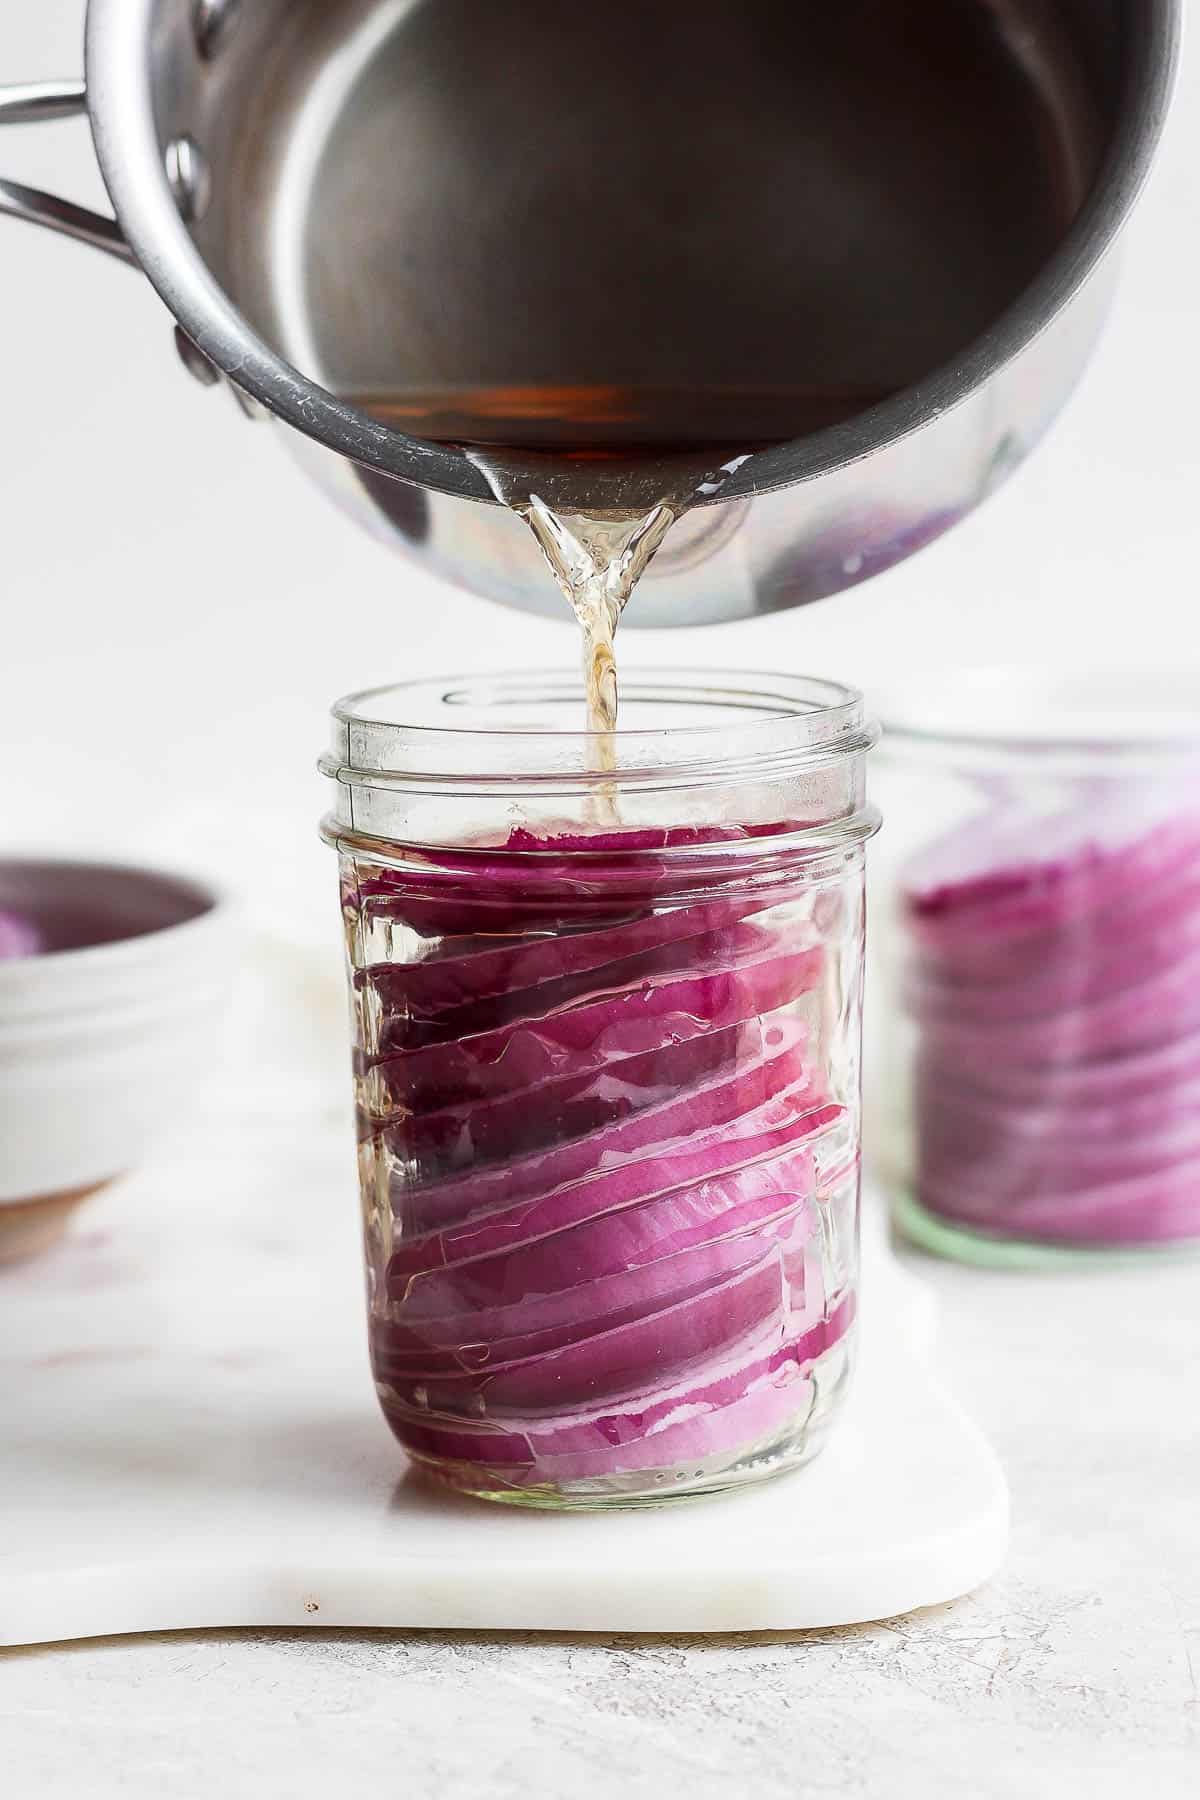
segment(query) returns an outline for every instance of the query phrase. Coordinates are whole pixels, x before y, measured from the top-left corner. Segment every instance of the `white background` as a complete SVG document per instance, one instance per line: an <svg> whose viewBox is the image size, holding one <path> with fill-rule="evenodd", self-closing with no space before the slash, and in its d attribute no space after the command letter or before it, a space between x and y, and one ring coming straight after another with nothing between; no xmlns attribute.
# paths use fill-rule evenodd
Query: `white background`
<svg viewBox="0 0 1200 1800"><path fill-rule="evenodd" d="M320 930L333 876L314 832L323 800L313 768L329 703L343 691L417 673L521 663L574 664L574 629L501 611L442 585L352 530L305 482L269 427L244 424L227 394L199 390L177 366L167 314L142 278L88 250L14 222L0 221L0 375L3 397L0 467L0 846L155 853L234 876L240 867L284 928ZM866 683L932 664L1200 661L1195 611L1200 519L1196 434L1200 260L1195 170L1200 164L1200 57L1190 59L1164 156L1125 244L1125 287L1096 366L1043 452L986 511L909 564L846 597L751 624L678 634L626 634L626 657L803 670ZM76 75L81 67L82 0L8 0L0 10L0 81ZM103 205L85 125L77 122L0 133L0 172Z"/></svg>

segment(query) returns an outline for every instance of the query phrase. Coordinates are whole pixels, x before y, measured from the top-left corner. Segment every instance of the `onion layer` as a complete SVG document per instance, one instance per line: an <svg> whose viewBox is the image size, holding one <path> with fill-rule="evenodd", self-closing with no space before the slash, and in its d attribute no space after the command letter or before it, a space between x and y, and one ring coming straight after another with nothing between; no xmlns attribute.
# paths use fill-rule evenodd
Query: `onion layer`
<svg viewBox="0 0 1200 1800"><path fill-rule="evenodd" d="M830 1088L819 1050L828 1002L825 952L809 908L786 905L787 886L767 882L753 894L709 875L702 893L678 895L670 859L652 854L714 835L534 840L516 833L504 852L447 853L414 877L388 869L359 870L346 891L352 924L386 925L383 942L421 946L418 958L373 960L356 974L362 1143L371 1253L371 1351L381 1402L397 1435L413 1453L522 1486L613 1478L752 1454L803 1423L813 1403L813 1365L845 1335L854 1315L850 1290L827 1293L821 1219L833 1178L858 1181L852 1120Z"/></svg>
<svg viewBox="0 0 1200 1800"><path fill-rule="evenodd" d="M918 1196L926 1208L956 1223L999 1236L1079 1246L1147 1244L1200 1237L1200 822L1183 815L1148 826L1072 814L1015 828L985 822L946 841L910 873L905 905L910 944L907 1002L919 1030L914 1082Z"/></svg>

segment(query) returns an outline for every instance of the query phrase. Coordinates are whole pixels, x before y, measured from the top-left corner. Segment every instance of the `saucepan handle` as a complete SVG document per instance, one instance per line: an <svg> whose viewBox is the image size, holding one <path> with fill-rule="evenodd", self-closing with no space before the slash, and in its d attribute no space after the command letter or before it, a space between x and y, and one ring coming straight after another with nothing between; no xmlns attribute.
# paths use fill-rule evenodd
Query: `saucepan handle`
<svg viewBox="0 0 1200 1800"><path fill-rule="evenodd" d="M0 179L0 213L50 229L136 267L138 262L115 219L21 183ZM46 122L87 114L86 84L76 81L0 86L0 126ZM176 351L187 370L204 386L216 386L221 380L220 372L179 324L175 326ZM261 416L261 409L230 381L231 388L243 412L252 417Z"/></svg>
<svg viewBox="0 0 1200 1800"><path fill-rule="evenodd" d="M114 219L25 184L0 179L0 213L48 228L132 265L136 259ZM40 123L81 115L87 112L86 86L82 81L34 83L0 87L0 125Z"/></svg>

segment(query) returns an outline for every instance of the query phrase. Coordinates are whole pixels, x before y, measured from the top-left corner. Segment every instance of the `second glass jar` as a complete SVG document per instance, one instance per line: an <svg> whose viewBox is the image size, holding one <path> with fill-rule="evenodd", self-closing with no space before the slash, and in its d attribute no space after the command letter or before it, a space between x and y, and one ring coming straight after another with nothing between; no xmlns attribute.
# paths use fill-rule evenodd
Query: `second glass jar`
<svg viewBox="0 0 1200 1800"><path fill-rule="evenodd" d="M888 1056L877 1086L888 1107L878 1131L901 1229L930 1249L974 1262L1032 1264L1197 1246L1200 1236L1200 738L1195 685L1149 674L1046 676L1001 670L915 686L895 708L883 701L884 741L877 774L888 815L889 925L875 940L879 960L872 986Z"/></svg>
<svg viewBox="0 0 1200 1800"><path fill-rule="evenodd" d="M872 740L858 695L827 682L746 677L710 687L683 675L627 682L613 768L597 769L598 741L572 728L580 705L574 684L532 679L417 684L356 697L339 705L325 770L338 784L325 835L339 848L352 1001L372 1363L384 1415L407 1452L457 1488L484 1497L540 1506L637 1504L721 1490L798 1465L817 1450L846 1391L856 1307L864 845L876 823L864 800L864 756Z"/></svg>

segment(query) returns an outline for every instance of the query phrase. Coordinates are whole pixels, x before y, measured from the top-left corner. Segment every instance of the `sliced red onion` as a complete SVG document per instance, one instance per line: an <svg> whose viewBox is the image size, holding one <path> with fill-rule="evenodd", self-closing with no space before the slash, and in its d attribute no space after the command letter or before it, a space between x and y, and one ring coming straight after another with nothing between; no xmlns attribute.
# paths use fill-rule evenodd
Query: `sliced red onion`
<svg viewBox="0 0 1200 1800"><path fill-rule="evenodd" d="M636 1115L625 1124L510 1164L511 1181L502 1179L505 1170L481 1169L478 1180L458 1179L426 1187L399 1185L392 1202L393 1216L407 1237L418 1237L481 1218L491 1218L534 1200L540 1204L582 1184L587 1190L585 1205L601 1202L597 1184L604 1183L603 1210L634 1205L680 1186L713 1179L784 1153L823 1131L842 1116L842 1109L797 1085L727 1122L688 1129L696 1108L672 1101ZM738 1098L742 1083L732 1079L703 1090L702 1098L721 1108Z"/></svg>
<svg viewBox="0 0 1200 1800"><path fill-rule="evenodd" d="M644 915L601 930L577 932L562 931L549 937L517 938L498 948L480 939L468 939L465 948L455 939L442 940L435 955L409 965L388 965L359 972L358 985L374 987L385 1007L399 1014L412 1026L451 1017L446 1023L447 1035L454 1031L461 1008L483 1011L487 1002L499 1002L500 1024L527 989L539 989L569 976L577 977L641 956L650 971L663 965L664 957L695 942L697 938L738 924L755 907L744 901L689 907L683 920L674 912Z"/></svg>
<svg viewBox="0 0 1200 1800"><path fill-rule="evenodd" d="M741 940L711 948L708 939L698 939L698 954L692 969L639 980L583 999L533 1023L514 1022L492 1031L389 1055L377 1067L380 1086L386 1105L430 1109L518 1093L560 1078L579 1079L612 1064L712 1034L778 1009L813 988L821 970L817 952L789 955L747 925Z"/></svg>
<svg viewBox="0 0 1200 1800"><path fill-rule="evenodd" d="M487 1163L506 1162L501 1184L511 1192L535 1191L581 1176L596 1166L596 1158L619 1159L667 1141L734 1122L758 1107L796 1092L800 1113L811 1110L814 1097L804 1091L806 1038L803 1028L790 1019L780 1023L748 1020L744 1024L630 1059L601 1077L585 1074L546 1084L532 1100L524 1096L415 1114L384 1126L382 1136L395 1155L410 1164L406 1179L445 1175L441 1196L453 1203L455 1178L465 1169L474 1195L482 1194Z"/></svg>
<svg viewBox="0 0 1200 1800"><path fill-rule="evenodd" d="M388 922L390 942L427 940L421 960L372 966L357 978L369 1049L359 1064L375 1204L386 1208L373 1275L372 1356L386 1411L402 1441L422 1455L538 1469L614 1475L652 1466L656 1454L706 1457L757 1445L802 1420L811 1401L811 1366L847 1329L850 1299L827 1309L818 1252L825 1166L852 1167L854 1149L840 1141L847 1115L813 1056L823 1016L824 959L804 909L783 907L777 866L752 896L706 855L726 834L706 832L511 841L504 850L422 853L419 868L378 871L351 884L349 902ZM675 860L652 851L698 850L686 897Z"/></svg>
<svg viewBox="0 0 1200 1800"><path fill-rule="evenodd" d="M389 1265L389 1291L406 1290L413 1275L514 1252L553 1237L558 1255L569 1254L573 1246L556 1243L565 1232L587 1226L587 1269L600 1274L636 1254L647 1232L656 1243L662 1236L664 1218L685 1241L705 1241L693 1235L707 1228L715 1236L740 1215L749 1223L755 1207L787 1195L795 1206L811 1193L813 1184L812 1154L805 1148L795 1148L767 1160L744 1165L714 1179L684 1181L639 1206L627 1197L647 1181L675 1180L678 1171L662 1167L660 1158L620 1173L625 1179L610 1179L601 1170L586 1181L488 1213L446 1230L406 1240L395 1246Z"/></svg>
<svg viewBox="0 0 1200 1800"><path fill-rule="evenodd" d="M0 961L13 960L35 956L40 952L43 946L42 934L35 922L22 914L0 911Z"/></svg>
<svg viewBox="0 0 1200 1800"><path fill-rule="evenodd" d="M659 1311L668 1301L688 1299L749 1268L778 1244L787 1256L789 1238L795 1238L801 1251L811 1227L803 1213L783 1208L751 1235L664 1249L635 1266L580 1280L577 1261L570 1259L566 1271L548 1276L562 1284L543 1293L521 1286L521 1297L499 1305L471 1304L460 1288L449 1295L459 1309L433 1316L416 1314L410 1293L397 1311L402 1322L379 1321L374 1342L377 1372L386 1378L397 1369L409 1375L451 1370L485 1371L496 1364L543 1350L557 1348L588 1331L608 1330ZM801 1258L800 1292L806 1276ZM474 1271L459 1269L454 1274L470 1276Z"/></svg>
<svg viewBox="0 0 1200 1800"><path fill-rule="evenodd" d="M647 1391L636 1403L482 1422L446 1418L398 1403L384 1388L383 1406L399 1435L418 1453L449 1461L508 1467L518 1481L539 1476L560 1481L651 1469L738 1451L750 1453L788 1425L802 1423L811 1370L820 1358L843 1338L854 1320L854 1298L845 1295L824 1318L801 1327L782 1344L751 1343L698 1378Z"/></svg>
<svg viewBox="0 0 1200 1800"><path fill-rule="evenodd" d="M511 1410L571 1407L639 1394L649 1368L660 1383L673 1382L730 1355L742 1341L760 1341L775 1332L782 1342L786 1326L788 1295L778 1248L770 1247L748 1267L691 1293L674 1294L659 1308L592 1332L585 1323L576 1336L555 1346L488 1362L484 1367L406 1380L394 1372L389 1383L398 1402L412 1406L418 1385L427 1404L437 1410L466 1410L482 1401L491 1417L501 1419Z"/></svg>
<svg viewBox="0 0 1200 1800"><path fill-rule="evenodd" d="M1108 922L1098 915L1068 931L1026 940L1020 954L1000 937L988 943L984 955L950 969L935 955L913 957L904 989L910 1010L926 1024L965 1018L985 1023L1024 1020L1098 1002L1167 975L1182 958L1200 953L1200 880L1183 892L1155 889L1152 904Z"/></svg>
<svg viewBox="0 0 1200 1800"><path fill-rule="evenodd" d="M1189 1208L1181 1174L1200 1165L1200 819L1184 814L1147 826L1133 813L1120 818L1073 815L1015 825L977 824L937 848L909 877L907 913L914 951L905 993L920 1033L915 1082L919 1196L930 1211L986 1232L1069 1244L1158 1242L1173 1235L1200 1238L1200 1185Z"/></svg>

